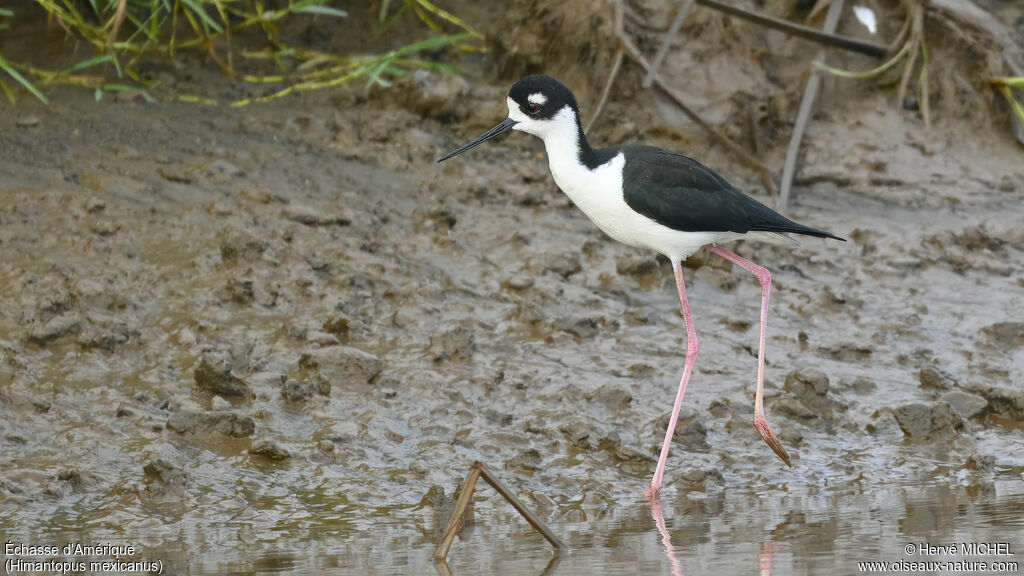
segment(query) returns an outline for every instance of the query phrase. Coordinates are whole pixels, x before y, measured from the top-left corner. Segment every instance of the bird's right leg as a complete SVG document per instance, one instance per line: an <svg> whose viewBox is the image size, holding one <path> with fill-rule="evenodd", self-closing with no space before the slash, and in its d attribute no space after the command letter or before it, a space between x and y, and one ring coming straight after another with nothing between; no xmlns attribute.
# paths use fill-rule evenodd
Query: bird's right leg
<svg viewBox="0 0 1024 576"><path fill-rule="evenodd" d="M672 263L678 291L687 337L684 369L679 386L657 466L649 488L644 494L648 498L655 498L662 485L664 471L669 450L678 418L684 393L698 352L698 345L695 331L687 299L680 261L672 258Z"/></svg>

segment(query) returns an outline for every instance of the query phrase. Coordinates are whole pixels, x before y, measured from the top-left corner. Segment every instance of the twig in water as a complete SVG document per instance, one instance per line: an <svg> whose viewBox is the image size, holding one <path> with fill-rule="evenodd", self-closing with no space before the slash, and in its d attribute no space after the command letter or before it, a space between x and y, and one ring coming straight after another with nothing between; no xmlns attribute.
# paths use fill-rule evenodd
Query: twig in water
<svg viewBox="0 0 1024 576"><path fill-rule="evenodd" d="M517 510L531 526L541 534L558 552L567 548L548 527L525 506L493 473L486 465L479 461L474 461L465 480L462 485L459 497L444 532L435 549L433 557L436 563L444 563L455 536L463 526L462 517L467 509L477 482L481 476L489 484Z"/></svg>
<svg viewBox="0 0 1024 576"><path fill-rule="evenodd" d="M817 70L812 68L805 89L786 156L780 188L777 209L785 210L791 190L802 138L810 119L821 82L821 78ZM831 33L836 29L843 8L844 0L831 0L823 27L824 32ZM819 63L824 62L826 54L824 50L820 50L814 61Z"/></svg>

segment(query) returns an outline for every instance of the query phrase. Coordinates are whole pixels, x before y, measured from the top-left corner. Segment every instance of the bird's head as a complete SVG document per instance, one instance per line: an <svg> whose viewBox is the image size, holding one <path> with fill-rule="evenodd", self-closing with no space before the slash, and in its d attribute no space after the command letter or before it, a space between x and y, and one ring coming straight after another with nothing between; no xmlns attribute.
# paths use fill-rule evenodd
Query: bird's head
<svg viewBox="0 0 1024 576"><path fill-rule="evenodd" d="M523 78L513 85L507 96L508 116L505 120L476 139L441 158L438 162L446 160L510 130L522 131L545 139L552 135L561 134L574 138L578 132L578 107L572 92L556 80L546 75L531 75Z"/></svg>

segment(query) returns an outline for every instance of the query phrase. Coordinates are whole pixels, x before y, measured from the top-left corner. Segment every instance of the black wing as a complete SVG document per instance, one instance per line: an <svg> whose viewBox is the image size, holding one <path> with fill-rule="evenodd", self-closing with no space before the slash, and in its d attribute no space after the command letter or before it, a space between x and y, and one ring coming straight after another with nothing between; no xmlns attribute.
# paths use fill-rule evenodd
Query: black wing
<svg viewBox="0 0 1024 576"><path fill-rule="evenodd" d="M689 232L730 232L741 233L760 231L799 234L843 240L834 235L793 222L739 191L712 170L687 156L658 148L637 146L622 148L626 158L623 177L624 199L630 208L669 228Z"/></svg>

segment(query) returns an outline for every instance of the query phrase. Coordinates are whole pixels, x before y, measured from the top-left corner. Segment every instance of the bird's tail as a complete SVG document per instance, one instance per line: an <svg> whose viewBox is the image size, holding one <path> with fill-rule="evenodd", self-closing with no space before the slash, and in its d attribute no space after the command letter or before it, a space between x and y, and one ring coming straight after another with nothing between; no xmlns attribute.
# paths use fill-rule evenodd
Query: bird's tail
<svg viewBox="0 0 1024 576"><path fill-rule="evenodd" d="M781 234L797 234L823 238L834 239L845 242L845 239L834 235L830 233L796 223L787 219L781 219L777 221L763 221L753 225L750 229L754 231L758 231L771 232Z"/></svg>

